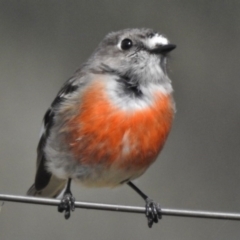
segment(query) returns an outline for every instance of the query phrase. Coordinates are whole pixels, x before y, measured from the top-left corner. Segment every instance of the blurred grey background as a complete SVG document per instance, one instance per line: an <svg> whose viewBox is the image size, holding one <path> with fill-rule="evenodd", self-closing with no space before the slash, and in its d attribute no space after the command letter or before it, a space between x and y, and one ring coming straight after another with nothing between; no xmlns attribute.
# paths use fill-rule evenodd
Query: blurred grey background
<svg viewBox="0 0 240 240"><path fill-rule="evenodd" d="M170 74L175 91L174 95L177 103L177 112L173 128L166 145L158 161L136 182L139 187L166 208L177 208L235 212L240 212L240 194L239 189L240 173L240 59L240 1L231 1L150 0L82 1L63 0L59 1L20 1L0 1L0 174L0 193L18 194L22 196L33 182L35 171L36 149L42 117L61 86L88 57L102 38L111 31L132 27L150 27L163 33L179 47L171 54L170 67ZM172 217L164 217L160 223L148 229L145 217L141 215L77 209L68 221L52 207L12 203L5 203L0 214L0 240L43 239L96 239L100 240L111 239L169 239L173 240L232 239L240 240L240 222ZM72 187L77 200L144 206L141 198L126 186L114 189L87 189Z"/></svg>

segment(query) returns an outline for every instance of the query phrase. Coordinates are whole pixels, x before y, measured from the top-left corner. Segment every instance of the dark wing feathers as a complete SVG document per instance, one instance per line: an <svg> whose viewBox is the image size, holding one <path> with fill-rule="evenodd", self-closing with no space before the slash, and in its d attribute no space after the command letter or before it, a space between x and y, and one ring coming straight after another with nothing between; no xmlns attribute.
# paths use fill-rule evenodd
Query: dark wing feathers
<svg viewBox="0 0 240 240"><path fill-rule="evenodd" d="M56 107L58 104L62 102L65 97L69 94L70 94L74 92L78 89L79 86L78 85L74 85L70 82L67 82L59 92L57 96L54 100L51 106L52 106L52 108Z"/></svg>
<svg viewBox="0 0 240 240"><path fill-rule="evenodd" d="M40 139L37 150L37 170L35 180L35 188L38 192L44 188L48 185L51 178L52 174L47 171L45 166L46 162L46 159L44 155L44 148L46 144L46 141L50 133L51 128L54 122L55 110L61 103L65 99L67 95L72 93L76 91L77 90L79 86L75 84L75 79L69 79L64 85L52 103L50 108L46 112L43 120L44 130Z"/></svg>

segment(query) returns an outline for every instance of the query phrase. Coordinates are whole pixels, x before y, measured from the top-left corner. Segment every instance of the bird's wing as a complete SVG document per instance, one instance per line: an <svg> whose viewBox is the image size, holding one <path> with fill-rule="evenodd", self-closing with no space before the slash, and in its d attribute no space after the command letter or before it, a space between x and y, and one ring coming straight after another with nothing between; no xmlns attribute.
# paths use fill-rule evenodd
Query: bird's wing
<svg viewBox="0 0 240 240"><path fill-rule="evenodd" d="M44 150L48 136L49 136L51 129L54 123L54 119L56 111L64 100L76 91L82 85L79 84L79 80L76 76L71 78L66 82L57 95L50 107L45 114L43 121L43 125L41 133L40 139L37 150L37 169L35 178L35 182L30 188L27 193L27 195L38 196L51 197L55 197L59 195L64 188L66 184L67 179L61 179L57 178L50 173L46 168L46 161L47 161L45 157Z"/></svg>

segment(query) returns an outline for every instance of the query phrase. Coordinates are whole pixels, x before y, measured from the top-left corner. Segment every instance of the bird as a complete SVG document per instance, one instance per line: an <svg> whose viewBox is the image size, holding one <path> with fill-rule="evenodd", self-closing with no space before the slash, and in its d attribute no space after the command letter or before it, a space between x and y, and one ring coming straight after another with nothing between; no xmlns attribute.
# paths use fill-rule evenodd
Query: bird
<svg viewBox="0 0 240 240"><path fill-rule="evenodd" d="M59 92L44 116L40 139L37 149L37 168L34 183L27 192L26 195L55 198L62 193L63 195L57 211L64 212L67 220L74 209L75 199L71 191L71 180L87 187L114 187L126 184L139 194L145 200L146 214L149 228L161 218L161 206L143 193L132 181L142 175L157 158L163 147L171 128L175 112L175 103L172 95L173 91L171 81L168 75L168 63L169 53L176 48L175 44L170 43L166 36L148 28L130 28L108 33L87 61L68 79Z"/></svg>

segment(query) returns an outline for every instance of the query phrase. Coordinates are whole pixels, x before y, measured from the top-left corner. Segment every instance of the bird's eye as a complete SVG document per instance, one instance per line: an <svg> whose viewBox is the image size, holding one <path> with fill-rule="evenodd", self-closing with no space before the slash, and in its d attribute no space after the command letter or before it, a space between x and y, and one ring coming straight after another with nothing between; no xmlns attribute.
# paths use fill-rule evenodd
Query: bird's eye
<svg viewBox="0 0 240 240"><path fill-rule="evenodd" d="M123 50L127 50L131 48L133 44L132 40L131 40L127 38L125 39L123 39L121 43L121 49Z"/></svg>
<svg viewBox="0 0 240 240"><path fill-rule="evenodd" d="M155 33L149 33L148 36L149 38L153 38L155 35Z"/></svg>

